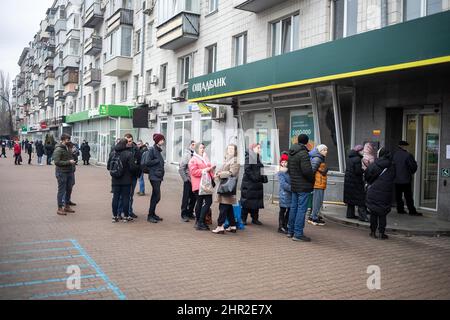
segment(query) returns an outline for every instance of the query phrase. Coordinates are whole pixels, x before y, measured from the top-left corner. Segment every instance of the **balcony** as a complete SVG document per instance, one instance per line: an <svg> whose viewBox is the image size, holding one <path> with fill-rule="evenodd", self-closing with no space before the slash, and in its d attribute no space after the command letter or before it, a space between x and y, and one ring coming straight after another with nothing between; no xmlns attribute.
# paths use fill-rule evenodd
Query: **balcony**
<svg viewBox="0 0 450 320"><path fill-rule="evenodd" d="M103 21L103 14L101 9L101 5L99 0L97 0L86 10L85 17L85 22L83 26L87 28L94 28Z"/></svg>
<svg viewBox="0 0 450 320"><path fill-rule="evenodd" d="M106 76L113 76L120 77L128 74L132 71L133 67L133 59L129 57L128 57L117 56L113 58L106 62L105 62L103 71Z"/></svg>
<svg viewBox="0 0 450 320"><path fill-rule="evenodd" d="M66 19L62 18L58 18L55 23L54 27L54 31L56 35L57 34L61 31L65 31L66 29Z"/></svg>
<svg viewBox="0 0 450 320"><path fill-rule="evenodd" d="M107 19L107 27L108 32L109 32L117 27L121 25L128 25L133 26L133 17L134 13L133 10L125 9L120 8L111 17Z"/></svg>
<svg viewBox="0 0 450 320"><path fill-rule="evenodd" d="M65 85L64 90L64 95L67 96L76 96L78 92L78 84L74 83L69 83Z"/></svg>
<svg viewBox="0 0 450 320"><path fill-rule="evenodd" d="M238 9L252 12L257 13L261 12L274 6L283 2L284 1L276 0L244 0L246 1L239 0L237 1L235 0L235 8Z"/></svg>
<svg viewBox="0 0 450 320"><path fill-rule="evenodd" d="M101 37L93 35L92 36L88 38L85 44L85 54L95 56L102 52L102 45L103 41L102 37Z"/></svg>
<svg viewBox="0 0 450 320"><path fill-rule="evenodd" d="M64 92L64 90L56 90L54 94L54 97L55 101L61 101L65 99Z"/></svg>
<svg viewBox="0 0 450 320"><path fill-rule="evenodd" d="M176 50L199 39L199 24L200 16L199 14L184 12L180 12L180 13L157 27L157 47L170 50Z"/></svg>
<svg viewBox="0 0 450 320"><path fill-rule="evenodd" d="M85 71L84 80L84 85L94 87L100 85L101 81L101 70L99 69L91 69L86 72Z"/></svg>
<svg viewBox="0 0 450 320"><path fill-rule="evenodd" d="M71 55L65 55L63 59L63 65L66 69L67 67L74 68L78 68L80 60L80 58L79 56Z"/></svg>
<svg viewBox="0 0 450 320"><path fill-rule="evenodd" d="M46 81L50 79L54 79L55 77L55 75L53 71L51 70L46 70L44 74L45 74L44 77Z"/></svg>
<svg viewBox="0 0 450 320"><path fill-rule="evenodd" d="M79 73L78 69L68 68L66 68L63 72L63 84L64 86L71 83L73 84L73 83L77 84L79 80Z"/></svg>
<svg viewBox="0 0 450 320"><path fill-rule="evenodd" d="M46 107L53 107L54 105L54 97L46 97L44 103Z"/></svg>

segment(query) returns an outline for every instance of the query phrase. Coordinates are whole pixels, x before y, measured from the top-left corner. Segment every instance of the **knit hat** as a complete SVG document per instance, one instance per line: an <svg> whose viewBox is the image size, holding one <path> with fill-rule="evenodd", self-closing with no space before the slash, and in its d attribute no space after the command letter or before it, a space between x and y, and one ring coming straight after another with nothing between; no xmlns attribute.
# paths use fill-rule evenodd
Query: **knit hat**
<svg viewBox="0 0 450 320"><path fill-rule="evenodd" d="M354 151L359 152L363 150L365 148L361 145L356 145L353 149Z"/></svg>
<svg viewBox="0 0 450 320"><path fill-rule="evenodd" d="M323 151L324 149L328 149L328 147L326 145L322 144L321 144L317 146L317 149L319 153Z"/></svg>
<svg viewBox="0 0 450 320"><path fill-rule="evenodd" d="M288 161L288 154L284 153L281 155L280 162L281 163L283 161Z"/></svg>
<svg viewBox="0 0 450 320"><path fill-rule="evenodd" d="M162 134L156 133L153 135L153 139L156 145L157 144L162 140L165 140L165 138Z"/></svg>
<svg viewBox="0 0 450 320"><path fill-rule="evenodd" d="M299 145L300 143L306 145L308 143L309 139L309 138L306 134L302 134L298 136L298 141Z"/></svg>

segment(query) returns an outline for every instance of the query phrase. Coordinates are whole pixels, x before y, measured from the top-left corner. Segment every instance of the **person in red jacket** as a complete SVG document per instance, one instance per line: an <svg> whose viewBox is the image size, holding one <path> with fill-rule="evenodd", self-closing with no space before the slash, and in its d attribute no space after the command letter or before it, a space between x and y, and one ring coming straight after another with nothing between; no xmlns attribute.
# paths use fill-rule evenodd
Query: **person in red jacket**
<svg viewBox="0 0 450 320"><path fill-rule="evenodd" d="M21 165L21 160L22 162L21 155L21 147L18 141L15 141L14 150L15 165Z"/></svg>

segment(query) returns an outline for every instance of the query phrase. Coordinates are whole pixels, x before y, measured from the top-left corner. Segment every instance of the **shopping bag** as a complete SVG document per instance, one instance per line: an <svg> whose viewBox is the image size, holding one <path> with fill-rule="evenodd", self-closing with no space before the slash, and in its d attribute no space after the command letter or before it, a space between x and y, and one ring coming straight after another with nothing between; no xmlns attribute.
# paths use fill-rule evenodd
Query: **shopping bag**
<svg viewBox="0 0 450 320"><path fill-rule="evenodd" d="M200 183L199 195L212 195L214 191L214 186L213 186L211 177L209 173L209 172L204 171L202 174L201 180Z"/></svg>
<svg viewBox="0 0 450 320"><path fill-rule="evenodd" d="M241 230L245 229L245 225L243 223L241 215L241 208L240 203L238 203L233 205L233 210L237 229ZM227 218L224 224L224 228L228 228L230 224L229 223L228 219Z"/></svg>

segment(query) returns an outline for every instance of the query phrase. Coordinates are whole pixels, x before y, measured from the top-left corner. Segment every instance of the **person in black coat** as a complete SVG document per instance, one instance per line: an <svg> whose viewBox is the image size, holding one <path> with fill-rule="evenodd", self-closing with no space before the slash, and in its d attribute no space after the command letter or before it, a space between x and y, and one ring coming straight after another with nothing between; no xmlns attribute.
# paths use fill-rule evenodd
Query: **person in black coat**
<svg viewBox="0 0 450 320"><path fill-rule="evenodd" d="M52 157L53 157L53 153L55 149L54 145L49 141L47 141L44 148L47 159L47 165L51 165Z"/></svg>
<svg viewBox="0 0 450 320"><path fill-rule="evenodd" d="M242 207L242 220L244 224L248 224L246 222L249 212L252 218L252 223L256 225L262 225L259 219L259 209L264 208L264 193L263 184L268 182L267 176L261 174L261 170L264 166L261 162L260 156L261 148L260 144L252 144L245 156L245 169L241 186L241 196L240 203Z"/></svg>
<svg viewBox="0 0 450 320"><path fill-rule="evenodd" d="M28 164L31 165L32 156L33 150L33 142L31 141L27 143L26 147L26 151L29 156Z"/></svg>
<svg viewBox="0 0 450 320"><path fill-rule="evenodd" d="M412 177L416 172L418 167L413 155L408 152L405 147L409 145L407 141L400 141L398 146L398 150L394 153L393 161L396 167L395 187L397 210L398 214L405 214L403 198L403 194L404 194L408 210L410 215L422 216L422 214L417 212L415 207L413 198L412 193Z"/></svg>
<svg viewBox="0 0 450 320"><path fill-rule="evenodd" d="M83 165L90 165L89 161L91 156L90 153L90 147L87 141L85 139L81 146L81 151L82 155Z"/></svg>
<svg viewBox="0 0 450 320"><path fill-rule="evenodd" d="M111 171L114 158L118 155L123 166L123 175L120 177L111 177L113 194L112 209L113 216L112 221L113 223L119 221L119 199L122 198L123 202L124 222L132 221L134 219L129 216L129 203L132 180L132 171L136 169L130 150L127 147L127 140L124 138L119 141L114 148L109 157L107 165L107 169Z"/></svg>
<svg viewBox="0 0 450 320"><path fill-rule="evenodd" d="M349 219L355 219L359 218L355 214L355 206L358 206L359 217L360 221L368 222L367 213L365 202L366 195L364 183L364 171L362 167L363 149L363 145L357 145L350 151L347 159L344 183L344 201L347 205L347 210L346 217Z"/></svg>
<svg viewBox="0 0 450 320"><path fill-rule="evenodd" d="M365 178L369 186L368 185L366 200L367 207L370 213L370 225L371 231L370 236L377 239L376 230L378 228L381 239L388 239L388 237L385 233L386 224L387 224L386 218L387 214L391 211L392 197L394 186L394 181L396 173L395 166L392 160L392 156L390 152L384 148L381 148L378 152L378 159L368 167L365 173Z"/></svg>
<svg viewBox="0 0 450 320"><path fill-rule="evenodd" d="M42 158L45 152L44 150L44 146L41 140L38 140L35 145L36 153L38 160L37 160L39 165L43 165L42 162Z"/></svg>

